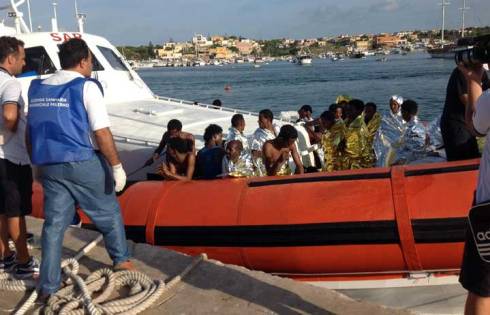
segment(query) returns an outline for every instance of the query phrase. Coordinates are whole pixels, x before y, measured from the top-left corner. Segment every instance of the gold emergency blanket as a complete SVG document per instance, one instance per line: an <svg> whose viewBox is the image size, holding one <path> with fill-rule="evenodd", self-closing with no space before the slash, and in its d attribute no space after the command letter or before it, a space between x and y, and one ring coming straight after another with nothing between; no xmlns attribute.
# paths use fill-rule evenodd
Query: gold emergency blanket
<svg viewBox="0 0 490 315"><path fill-rule="evenodd" d="M377 111L372 118L367 124L368 135L367 142L367 148L366 148L369 152L369 153L365 158L365 159L364 163L365 167L373 167L376 160L376 157L375 152L373 147L374 139L380 127L381 123L381 116Z"/></svg>
<svg viewBox="0 0 490 315"><path fill-rule="evenodd" d="M368 131L362 115L360 115L356 118L347 126L345 134L345 148L343 162L343 169L349 170L352 169L359 169L369 167L366 163L369 159L370 149L367 145L368 137Z"/></svg>
<svg viewBox="0 0 490 315"><path fill-rule="evenodd" d="M331 172L337 170L342 170L342 157L338 147L340 143L344 138L345 134L345 123L341 120L337 120L330 130L325 131L322 136L321 143L323 149L324 155L324 164L323 171Z"/></svg>

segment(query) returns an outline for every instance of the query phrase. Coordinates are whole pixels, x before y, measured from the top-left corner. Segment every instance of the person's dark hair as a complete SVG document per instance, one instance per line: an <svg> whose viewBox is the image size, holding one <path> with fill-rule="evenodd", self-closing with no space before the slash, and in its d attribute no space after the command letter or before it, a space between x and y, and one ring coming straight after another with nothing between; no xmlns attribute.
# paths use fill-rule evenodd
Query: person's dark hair
<svg viewBox="0 0 490 315"><path fill-rule="evenodd" d="M187 140L183 139L179 137L175 137L169 139L167 144L169 148L173 149L180 153L187 153L191 151L192 150L189 146Z"/></svg>
<svg viewBox="0 0 490 315"><path fill-rule="evenodd" d="M330 112L335 113L337 109L337 108L342 107L341 105L337 104L333 103L335 104L331 104L329 107L329 111L332 111Z"/></svg>
<svg viewBox="0 0 490 315"><path fill-rule="evenodd" d="M418 105L415 101L411 100L406 100L402 103L401 108L401 110L405 112L407 112L411 115L416 115L418 111Z"/></svg>
<svg viewBox="0 0 490 315"><path fill-rule="evenodd" d="M61 67L63 69L69 69L77 66L83 59L87 59L89 57L90 51L88 46L85 41L79 38L72 38L59 46L59 55Z"/></svg>
<svg viewBox="0 0 490 315"><path fill-rule="evenodd" d="M313 110L311 106L309 105L303 105L300 109L300 111L310 112L313 113Z"/></svg>
<svg viewBox="0 0 490 315"><path fill-rule="evenodd" d="M169 121L167 125L167 129L168 131L172 130L176 130L181 131L182 129L182 124L179 120L175 119L173 119Z"/></svg>
<svg viewBox="0 0 490 315"><path fill-rule="evenodd" d="M219 107L223 106L222 105L222 104L221 100L217 99L215 99L212 103L212 105Z"/></svg>
<svg viewBox="0 0 490 315"><path fill-rule="evenodd" d="M231 125L236 128L240 123L240 122L244 121L244 118L242 114L234 114L231 119Z"/></svg>
<svg viewBox="0 0 490 315"><path fill-rule="evenodd" d="M7 57L11 54L15 54L19 53L19 47L24 47L24 42L14 37L7 36L3 36L1 37L0 38L0 62L3 63Z"/></svg>
<svg viewBox="0 0 490 315"><path fill-rule="evenodd" d="M365 104L365 107L370 107L374 109L376 112L377 108L377 105L373 102L369 102Z"/></svg>
<svg viewBox="0 0 490 315"><path fill-rule="evenodd" d="M221 127L215 124L211 124L207 127L206 128L203 137L206 143L211 140L214 135L222 133L223 131Z"/></svg>
<svg viewBox="0 0 490 315"><path fill-rule="evenodd" d="M358 99L354 99L349 101L349 105L351 105L355 110L359 111L363 111L365 106L363 101Z"/></svg>
<svg viewBox="0 0 490 315"><path fill-rule="evenodd" d="M283 125L280 129L280 131L278 137L288 140L289 139L297 139L298 137L298 133L296 129L296 128L291 125Z"/></svg>
<svg viewBox="0 0 490 315"><path fill-rule="evenodd" d="M327 110L329 111L324 111L320 116L321 119L328 122L334 122L335 120L335 115L333 111Z"/></svg>
<svg viewBox="0 0 490 315"><path fill-rule="evenodd" d="M261 115L267 119L271 121L273 121L273 114L271 110L268 109L264 109L259 112L259 116Z"/></svg>

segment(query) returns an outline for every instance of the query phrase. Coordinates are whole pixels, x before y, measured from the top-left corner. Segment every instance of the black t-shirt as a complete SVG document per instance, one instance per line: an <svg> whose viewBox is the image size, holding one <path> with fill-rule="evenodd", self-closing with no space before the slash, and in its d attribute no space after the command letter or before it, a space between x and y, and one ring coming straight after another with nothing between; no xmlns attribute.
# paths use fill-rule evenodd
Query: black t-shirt
<svg viewBox="0 0 490 315"><path fill-rule="evenodd" d="M458 68L455 68L451 75L447 86L445 103L443 113L442 120L448 120L465 124L465 105L461 101L459 96L468 93L468 88L466 80L463 74L459 70ZM482 80L482 86L483 90L487 90L490 85L489 79L485 71Z"/></svg>

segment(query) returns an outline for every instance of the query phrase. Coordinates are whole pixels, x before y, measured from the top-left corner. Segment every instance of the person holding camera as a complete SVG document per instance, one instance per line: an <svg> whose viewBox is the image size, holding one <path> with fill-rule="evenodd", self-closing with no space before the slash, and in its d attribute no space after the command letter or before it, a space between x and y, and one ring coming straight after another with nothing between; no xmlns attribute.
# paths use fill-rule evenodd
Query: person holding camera
<svg viewBox="0 0 490 315"><path fill-rule="evenodd" d="M481 64L469 67L460 65L458 69L465 80L465 83L468 88L467 105L465 115L466 129L473 136L486 136L486 143L480 163L478 183L475 198L475 204L481 204L490 200L490 91L483 92L483 86L484 70ZM479 255L472 234L467 233L462 265L461 267L460 280L463 287L469 292L465 308L465 314L490 314L490 264L482 260Z"/></svg>
<svg viewBox="0 0 490 315"><path fill-rule="evenodd" d="M465 109L468 105L468 85L464 75L457 66L453 71L448 82L445 103L440 125L447 159L449 161L455 161L476 158L480 157L478 146L476 138L465 125ZM481 80L483 90L487 90L490 85L489 79L483 70ZM476 67L468 65L469 69Z"/></svg>

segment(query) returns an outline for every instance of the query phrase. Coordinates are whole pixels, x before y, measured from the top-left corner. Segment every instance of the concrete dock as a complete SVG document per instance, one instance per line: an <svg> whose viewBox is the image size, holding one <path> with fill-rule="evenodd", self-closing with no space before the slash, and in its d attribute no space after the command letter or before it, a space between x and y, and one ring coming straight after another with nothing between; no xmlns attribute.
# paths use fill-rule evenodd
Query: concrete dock
<svg viewBox="0 0 490 315"><path fill-rule="evenodd" d="M399 310L361 301L357 301L337 292L284 278L274 276L261 272L248 270L239 266L225 265L213 260L206 260L200 264L157 304L142 314L395 314L413 314L406 310ZM172 251L147 245L130 242L135 264L138 270L155 279L169 280L180 273L193 261L192 257ZM99 233L82 229L70 228L65 235L63 254L65 258L71 257L87 243L96 238ZM104 267L110 267L111 262L102 243L80 260L81 267L80 274L85 275ZM0 300L0 314L10 314L30 293L17 293L4 291ZM28 218L28 229L38 240L42 225L42 220ZM40 250L34 246L31 253L40 258ZM38 306L32 313L40 311Z"/></svg>

